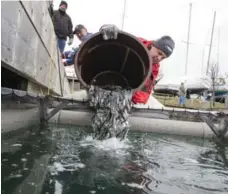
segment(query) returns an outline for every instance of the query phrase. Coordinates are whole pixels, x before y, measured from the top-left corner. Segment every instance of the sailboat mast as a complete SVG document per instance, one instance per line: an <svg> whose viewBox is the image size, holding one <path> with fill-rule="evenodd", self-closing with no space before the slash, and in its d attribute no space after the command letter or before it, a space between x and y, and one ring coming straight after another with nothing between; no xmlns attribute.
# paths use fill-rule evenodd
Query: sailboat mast
<svg viewBox="0 0 228 194"><path fill-rule="evenodd" d="M190 3L189 8L189 20L188 27L187 42L186 56L185 71L185 76L187 76L187 69L188 61L189 47L190 32L191 22L191 17L192 7L192 3Z"/></svg>
<svg viewBox="0 0 228 194"><path fill-rule="evenodd" d="M216 16L216 10L214 13L214 17L212 26L211 37L209 51L207 65L207 69L206 73L208 74L209 68L210 63L211 51L213 40L214 28Z"/></svg>
<svg viewBox="0 0 228 194"><path fill-rule="evenodd" d="M220 50L220 28L218 28L218 49L217 53L218 51L217 56L217 62L219 65L219 56L220 52L219 54Z"/></svg>
<svg viewBox="0 0 228 194"><path fill-rule="evenodd" d="M122 25L121 30L125 29L124 28L125 16L126 12L126 8L127 0L124 0L124 6L122 20Z"/></svg>

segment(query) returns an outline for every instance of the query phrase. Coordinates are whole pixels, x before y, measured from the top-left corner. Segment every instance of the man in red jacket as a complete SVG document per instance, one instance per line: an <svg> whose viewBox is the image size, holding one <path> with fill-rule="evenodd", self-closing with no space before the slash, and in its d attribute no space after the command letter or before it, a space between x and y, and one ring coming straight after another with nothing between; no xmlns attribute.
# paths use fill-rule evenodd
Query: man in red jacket
<svg viewBox="0 0 228 194"><path fill-rule="evenodd" d="M148 48L150 57L152 58L152 62L153 62L152 66L152 70L150 78L147 80L142 90L136 92L133 96L132 100L134 104L146 104L149 98L154 86L156 83L156 79L159 73L160 65L159 63L164 59L168 58L172 53L175 46L175 44L171 37L167 36L164 36L154 41L148 41L142 38L138 39Z"/></svg>
<svg viewBox="0 0 228 194"><path fill-rule="evenodd" d="M146 104L151 94L153 88L156 83L155 82L156 79L158 75L160 66L159 62L160 62L164 59L168 58L172 53L175 46L175 44L172 38L168 36L164 36L154 41L148 41L142 38L138 39L148 48L150 57L152 58L152 63L153 61L151 75L147 81L146 82L144 86L140 91L136 91L133 96L132 100L134 104ZM112 25L104 25L100 28L100 32L103 34L103 38L106 40L111 39L117 39L119 29L116 26Z"/></svg>

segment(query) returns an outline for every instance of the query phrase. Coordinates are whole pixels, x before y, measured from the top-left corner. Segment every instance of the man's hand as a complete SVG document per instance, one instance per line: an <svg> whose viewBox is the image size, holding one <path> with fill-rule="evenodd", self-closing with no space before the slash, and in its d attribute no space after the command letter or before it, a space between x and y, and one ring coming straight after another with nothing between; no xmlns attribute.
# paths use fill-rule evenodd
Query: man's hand
<svg viewBox="0 0 228 194"><path fill-rule="evenodd" d="M73 41L73 38L69 38L68 45L72 45Z"/></svg>
<svg viewBox="0 0 228 194"><path fill-rule="evenodd" d="M117 39L118 34L119 30L115 25L104 25L100 28L99 32L100 30L100 32L103 36L103 38L104 40Z"/></svg>

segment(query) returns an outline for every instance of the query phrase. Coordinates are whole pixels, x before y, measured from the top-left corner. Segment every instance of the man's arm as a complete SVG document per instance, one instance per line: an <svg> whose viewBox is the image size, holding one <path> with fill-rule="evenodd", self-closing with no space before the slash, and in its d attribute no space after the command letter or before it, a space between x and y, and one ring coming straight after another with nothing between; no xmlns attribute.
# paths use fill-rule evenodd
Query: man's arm
<svg viewBox="0 0 228 194"><path fill-rule="evenodd" d="M50 2L49 7L48 5L48 10L51 18L53 18L54 11L53 6L53 2Z"/></svg>
<svg viewBox="0 0 228 194"><path fill-rule="evenodd" d="M58 36L56 29L58 29L59 23L58 19L56 18L58 18L57 14L58 16L58 12L59 11L55 10L53 12L52 19L51 17L52 20L55 32L56 35Z"/></svg>
<svg viewBox="0 0 228 194"><path fill-rule="evenodd" d="M68 25L68 29L69 35L68 33L69 38L73 38L73 26L72 21L70 17L71 16L69 16L68 15L69 19L68 23L69 21Z"/></svg>
<svg viewBox="0 0 228 194"><path fill-rule="evenodd" d="M59 11L58 10L54 10L53 13L52 18L53 22L57 20L57 14L59 14Z"/></svg>
<svg viewBox="0 0 228 194"><path fill-rule="evenodd" d="M68 25L68 29L69 35L68 33L69 38L68 45L72 45L74 37L73 30L73 26L72 21L70 17L71 16L67 16L69 17L69 19L68 23L69 21Z"/></svg>

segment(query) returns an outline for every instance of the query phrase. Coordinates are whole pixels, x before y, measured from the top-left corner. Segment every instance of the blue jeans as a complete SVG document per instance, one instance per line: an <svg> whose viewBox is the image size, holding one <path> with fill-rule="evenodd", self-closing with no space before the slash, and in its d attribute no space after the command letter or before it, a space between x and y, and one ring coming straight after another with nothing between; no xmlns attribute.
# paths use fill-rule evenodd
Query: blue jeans
<svg viewBox="0 0 228 194"><path fill-rule="evenodd" d="M180 96L179 99L179 104L181 105L185 105L186 97L184 96Z"/></svg>
<svg viewBox="0 0 228 194"><path fill-rule="evenodd" d="M73 65L74 61L74 58L78 49L79 48L75 48L71 51L65 51L64 53L66 60L67 65Z"/></svg>
<svg viewBox="0 0 228 194"><path fill-rule="evenodd" d="M66 43L66 40L64 39L58 39L58 43L59 49L61 53L61 55L64 51Z"/></svg>

